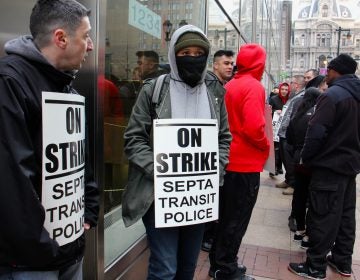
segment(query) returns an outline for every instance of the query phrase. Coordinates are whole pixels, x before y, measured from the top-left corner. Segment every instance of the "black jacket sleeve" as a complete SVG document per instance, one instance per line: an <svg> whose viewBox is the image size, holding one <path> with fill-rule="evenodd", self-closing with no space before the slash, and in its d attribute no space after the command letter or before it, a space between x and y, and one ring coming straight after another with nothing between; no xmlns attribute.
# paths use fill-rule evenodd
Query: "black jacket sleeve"
<svg viewBox="0 0 360 280"><path fill-rule="evenodd" d="M327 94L322 94L318 99L315 109L315 113L310 119L308 128L306 134L304 146L301 155L302 160L304 164L310 161L318 152L322 147L326 141L329 132L333 126L335 114L336 110L335 105L328 96Z"/></svg>
<svg viewBox="0 0 360 280"><path fill-rule="evenodd" d="M28 127L26 116L29 114L27 105L29 101L26 98L20 85L13 79L7 76L1 76L0 81L0 168L1 173L0 180L0 211L2 219L0 230L0 263L6 263L19 264L26 263L27 265L42 266L52 261L58 250L58 244L48 236L50 235L43 226L45 214L36 190L41 182L41 166L36 158L35 148L31 140L31 132Z"/></svg>
<svg viewBox="0 0 360 280"><path fill-rule="evenodd" d="M97 224L99 209L99 192L98 187L94 179L94 175L91 163L90 155L89 150L89 140L88 133L86 133L86 151L85 174L85 214L84 212L85 218L85 223L89 223L91 227L95 227Z"/></svg>

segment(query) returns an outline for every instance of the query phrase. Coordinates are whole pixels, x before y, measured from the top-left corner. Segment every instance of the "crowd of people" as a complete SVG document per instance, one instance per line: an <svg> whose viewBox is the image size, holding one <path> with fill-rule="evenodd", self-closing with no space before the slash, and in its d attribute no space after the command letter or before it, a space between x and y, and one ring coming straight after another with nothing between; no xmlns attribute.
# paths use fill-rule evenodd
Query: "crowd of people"
<svg viewBox="0 0 360 280"><path fill-rule="evenodd" d="M291 78L290 85L285 82L286 87L290 86L290 94L280 94L284 83L279 84L277 93L270 97L269 102L273 109L273 113L279 110L280 117L276 118L278 128L274 140L279 141L280 151L280 158L285 169L285 180L275 186L279 188L284 188L283 195L293 195L291 211L289 218L289 229L294 232L293 240L300 243L301 248L306 249L306 261L302 263L290 263L288 269L297 275L312 279L325 279L327 264L342 276L350 277L352 272L351 268L353 248L355 240L355 178L359 171L360 164L359 157L359 102L360 98L359 91L360 82L355 74L357 67L356 61L347 54L341 54L329 63L326 76L319 75L317 69L310 69L302 75L296 75ZM276 152L275 142L275 158L279 156ZM344 129L347 124L352 127ZM278 172L269 175L276 176Z"/></svg>
<svg viewBox="0 0 360 280"><path fill-rule="evenodd" d="M295 148L294 162L295 166L295 189L292 207L297 225L297 231L294 236L299 240L307 242L306 263L289 263L289 270L298 275L314 279L325 279L327 264L344 277L350 277L352 272L352 256L355 239L355 220L356 184L355 179L360 167L359 152L359 119L360 83L359 79L355 74L357 67L357 62L347 54L341 54L329 62L325 79L328 88L323 94L324 85L322 76L313 78L307 84L313 83L315 87L307 89L290 122L290 129L288 135ZM306 200L310 201L307 213L304 204ZM300 150L300 157L296 156ZM306 134L303 132L306 125ZM304 216L306 221L304 227Z"/></svg>
<svg viewBox="0 0 360 280"><path fill-rule="evenodd" d="M220 169L219 216L217 220L206 223L204 228L189 226L173 227L169 229L157 228L154 232L154 197L148 193L147 201L139 204L142 212L135 215L136 219L142 218L147 229L151 253L148 279L192 279L199 250L209 252L210 267L209 276L215 279L251 279L246 273L246 267L238 263L237 254L251 217L260 185L260 174L268 157L270 141L274 141L275 159L275 172L268 174L272 177L285 173L285 180L275 186L283 189L283 195L293 195L291 212L289 218L289 229L294 232L293 238L302 248L307 249L307 261L303 263L289 263L289 270L299 275L313 279L325 279L327 263L343 276L351 276L351 258L354 240L354 199L349 196L354 191L356 175L359 171L359 138L346 134L339 141L334 140L340 133L337 126L344 122L340 114L350 114L356 120L351 124L355 135L359 135L359 123L356 118L359 80L355 75L356 63L349 55L341 54L329 64L327 76L321 76L316 69L310 69L302 75L296 75L276 86L267 99L260 81L265 67L266 51L258 44L244 44L238 54L225 50L217 51L213 57L213 73L209 76L225 89L221 103L225 104L227 114L218 119L218 123L228 122L228 127L224 125L226 135L231 135L231 141L223 142L219 133L219 141L229 152L221 155L225 160L219 165L225 169L225 177ZM176 31L190 34L176 36L172 41L169 57L171 70L162 88L165 96L157 107L164 108L167 118L198 118L199 114L189 111L194 107L186 93L178 94L181 88L187 92L193 92L204 83L207 88L204 61L209 54L209 44L203 33L194 27L187 26ZM142 108L147 102L139 101L132 115L126 136L126 151L131 163L141 170L148 181L149 187L154 184L150 175L153 171L152 153L150 141L151 129L149 125L146 132L133 130L136 125L149 123L152 119L151 110ZM265 119L264 115L265 99L272 107L272 115L277 127L274 131L274 139L267 139L265 132ZM331 164L331 157L348 159L353 164L343 168L344 162ZM148 82L144 95L151 96L156 79ZM181 51L179 45L185 48L186 60L178 59L176 52ZM323 106L323 101L335 115L331 119ZM203 50L199 55L193 54L187 48L199 48ZM174 102L187 108L181 110L170 107ZM204 100L202 110L212 104L210 96L208 101ZM193 248L184 261L184 248ZM326 184L320 182L319 175L327 175ZM172 243L157 242L161 235L163 240L170 238ZM337 222L328 227L325 222L336 218ZM128 204L125 220L132 214ZM171 248L171 256L163 253L165 248ZM156 118L165 118L162 111L156 113ZM190 229L191 241L184 241ZM135 192L131 194L126 195L135 200ZM324 159L327 163L318 162L317 158ZM182 40L183 36L187 38L187 46ZM171 113L162 106L169 106ZM349 112L342 110L349 105ZM209 95L214 94L208 88ZM215 117L207 114L206 118ZM310 156L306 151L311 149ZM341 113L336 109L341 107ZM314 246L315 242L322 244Z"/></svg>
<svg viewBox="0 0 360 280"><path fill-rule="evenodd" d="M139 51L135 77L144 81L139 92L124 135L124 151L129 161L128 183L122 197L122 213L125 226L131 226L141 218L146 229L150 253L147 279L178 280L193 280L200 249L209 252L209 276L219 280L244 280L253 278L246 275L247 268L238 262L237 255L248 226L260 187L260 175L268 158L272 141L275 149L275 171L270 173L271 178L285 172L285 181L276 185L286 195L293 195L289 227L294 232L293 239L306 249L306 263L289 263L289 270L298 275L312 279L325 279L327 264L343 276L351 276L352 256L355 239L356 176L360 171L360 80L355 74L357 62L347 54L341 54L329 62L326 76L321 75L313 68L275 86L268 99L261 81L265 69L266 51L260 44L243 44L236 55L230 50L220 50L213 55L213 72L206 70L211 54L210 43L203 31L194 25L184 25L172 33L168 55L169 66L159 69L159 57L155 51ZM93 177L88 150L84 148L84 167L80 169L83 209L80 229L75 235L60 237L59 229L53 224L55 208L46 209L48 200L60 195L61 182L54 182L53 193L48 194L46 182L53 176L43 178L43 172L57 168L51 146L43 159L44 129L48 114L42 101L42 92L56 92L61 104L83 104L71 100L80 94L71 86L76 73L93 47L90 32L89 10L75 0L39 1L34 6L30 19L31 36L24 36L6 43L5 48L7 55L0 60L0 136L1 171L0 210L3 215L3 225L0 231L0 279L82 279L82 264L84 252L84 231L96 226L99 208L97 187ZM208 179L205 185L199 184L200 191L209 188L218 190L212 194L220 199L207 212L209 218L214 208L218 213L206 223L202 222L203 216L196 214L199 221L182 224L159 226L157 189L163 187L166 192L173 188L168 180L162 187L155 175L170 167L175 172L168 177L175 177L179 168L191 170L186 176L198 176L197 169L210 169L217 179ZM216 124L217 129L211 131L216 148L211 160L205 155L171 153L172 161L165 162L166 154L155 155L155 124L169 127L167 137L171 143L171 127L183 125L175 138L181 148L203 144L200 132L205 130L193 128L206 120L205 128ZM268 139L265 130L265 100L272 106L272 115L276 128L273 139ZM178 182L174 188L181 192L190 191L197 181L186 181L187 187ZM172 198L170 208L191 202ZM85 144L89 141L85 132L80 137ZM78 180L65 173L63 180ZM69 196L78 192L75 185L72 193L67 187ZM182 155L185 160L178 167L178 160ZM194 137L187 141L186 132ZM72 140L64 131L64 139Z"/></svg>

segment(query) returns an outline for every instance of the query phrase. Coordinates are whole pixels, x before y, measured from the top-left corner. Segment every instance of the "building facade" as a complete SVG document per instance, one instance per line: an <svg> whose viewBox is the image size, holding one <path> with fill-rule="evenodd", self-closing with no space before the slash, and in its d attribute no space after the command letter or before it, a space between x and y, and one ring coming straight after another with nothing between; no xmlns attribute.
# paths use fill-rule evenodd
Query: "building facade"
<svg viewBox="0 0 360 280"><path fill-rule="evenodd" d="M90 149L97 182L101 191L101 208L99 226L87 233L87 246L84 269L85 279L146 279L148 252L145 231L141 221L126 229L121 218L121 197L127 182L128 162L123 152L123 135L141 83L135 72L138 65L136 51L152 50L158 53L161 65L166 65L167 61L168 42L174 30L183 24L189 23L200 27L208 36L212 46L212 53L221 48L232 49L236 54L241 44L249 42L258 42L266 48L268 55L265 73L263 79L264 86L269 89L278 81L281 69L281 53L284 46L281 46L281 0L264 1L252 0L195 0L78 0L92 10L90 21L92 26L91 36L94 42L94 50L89 55L74 84L78 91L86 97L87 113L90 141ZM0 14L0 56L4 55L3 45L8 40L29 32L28 26L29 18L35 0L27 1L15 0L3 2ZM116 90L110 91L105 85L104 78L114 84ZM232 12L227 12L229 3L231 3ZM209 70L213 66L209 60Z"/></svg>
<svg viewBox="0 0 360 280"><path fill-rule="evenodd" d="M352 56L355 60L359 61L360 57L360 1L356 0L347 1L345 0L309 0L305 1L295 0L293 3L293 33L291 45L291 68L292 74L302 74L308 69L312 68L319 69L322 74L326 73L327 65L331 59L335 57L340 53L346 53Z"/></svg>
<svg viewBox="0 0 360 280"><path fill-rule="evenodd" d="M247 0L234 0L232 1L210 1L209 8L208 38L212 44L212 54L220 49L228 49L234 51L236 55L240 45L246 42L255 42L264 46L267 51L266 74L263 78L263 83L268 90L280 81L286 66L286 62L290 59L291 16L291 2L274 0L267 1Z"/></svg>

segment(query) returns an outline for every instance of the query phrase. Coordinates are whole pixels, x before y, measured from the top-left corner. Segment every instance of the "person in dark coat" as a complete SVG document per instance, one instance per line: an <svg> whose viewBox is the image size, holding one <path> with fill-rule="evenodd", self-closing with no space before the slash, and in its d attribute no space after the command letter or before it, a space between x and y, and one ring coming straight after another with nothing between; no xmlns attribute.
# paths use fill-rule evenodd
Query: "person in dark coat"
<svg viewBox="0 0 360 280"><path fill-rule="evenodd" d="M279 85L279 90L277 95L274 95L270 98L269 102L269 106L270 104L272 108L272 116L274 116L274 114L281 114L281 111L284 105L287 101L289 97L290 93L290 86L288 83L284 82ZM282 161L280 151L279 141L274 141L275 163L275 174L270 173L269 175L272 176L280 174L283 174L282 163Z"/></svg>
<svg viewBox="0 0 360 280"><path fill-rule="evenodd" d="M275 85L269 94L267 99L267 103L269 103L270 99L274 96L278 95L279 91L279 86L277 85Z"/></svg>
<svg viewBox="0 0 360 280"><path fill-rule="evenodd" d="M322 92L317 88L324 83L325 83L324 76L320 75L311 80L312 87L307 88L297 110L289 123L286 133L286 138L289 144L293 146L295 183L292 206L293 206L292 213L293 211L296 220L297 230L294 235L294 241L298 241L301 242L301 247L305 249L309 246L308 237L306 233L305 221L306 213L306 204L308 196L308 188L311 177L311 171L300 164L300 154L304 144L309 119L313 114L315 110L315 105L318 98Z"/></svg>
<svg viewBox="0 0 360 280"><path fill-rule="evenodd" d="M96 226L99 208L99 195L97 186L93 176L87 151L84 114L78 114L78 119L83 120L75 134L70 127L56 127L56 136L61 142L45 146L47 138L43 127L48 127L52 120L50 112L44 115L43 110L49 107L43 100L51 94L57 98L46 99L56 106L56 114L65 119L65 110L63 105L72 102L73 107L67 107L67 112L84 111L84 102L71 100L83 100L72 86L75 74L81 67L89 53L93 48L93 43L89 35L91 27L89 20L90 11L76 0L66 0L48 1L40 0L35 4L30 17L30 30L32 35L21 36L6 43L5 48L6 55L0 61L0 192L0 211L1 215L0 238L0 279L49 279L78 280L82 279L82 263L85 247L85 236L84 231ZM76 142L72 142L74 134L79 135ZM59 236L59 231L66 232L64 236ZM52 176L44 176L52 171Z"/></svg>
<svg viewBox="0 0 360 280"><path fill-rule="evenodd" d="M346 54L341 54L329 63L326 81L329 87L327 91L318 98L314 115L310 119L301 156L301 160L305 166L311 169L312 175L309 190L309 209L307 219L307 233L309 234L310 246L306 253L307 258L305 263L289 263L289 270L298 275L308 278L325 279L327 263L337 272L343 276L350 277L352 272L352 256L354 247L356 227L355 223L356 201L356 177L360 170L360 80L355 74L357 67L357 62L350 56Z"/></svg>
<svg viewBox="0 0 360 280"><path fill-rule="evenodd" d="M269 105L273 106L272 107L272 114L274 114L274 111L279 110L281 111L283 106L287 101L289 97L290 93L290 87L289 83L285 82L279 85L279 90L277 94L276 95L272 95L269 100Z"/></svg>

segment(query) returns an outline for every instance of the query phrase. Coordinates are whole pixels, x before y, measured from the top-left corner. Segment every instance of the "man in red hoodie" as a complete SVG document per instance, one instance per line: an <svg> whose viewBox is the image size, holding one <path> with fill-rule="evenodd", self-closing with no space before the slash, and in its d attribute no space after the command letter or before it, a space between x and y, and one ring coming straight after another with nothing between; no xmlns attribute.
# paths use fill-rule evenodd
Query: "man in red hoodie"
<svg viewBox="0 0 360 280"><path fill-rule="evenodd" d="M258 44L246 44L241 47L236 60L238 71L234 78L225 85L226 91L225 99L232 141L230 146L229 163L226 169L224 185L220 188L219 225L212 249L209 256L211 265L209 275L217 279L251 279L245 275L246 267L242 265L238 266L237 261L237 256L242 239L246 231L257 198L260 182L260 175L269 153L269 141L265 134L265 119L264 115L265 101L265 91L260 81L264 71L266 58L266 50Z"/></svg>

